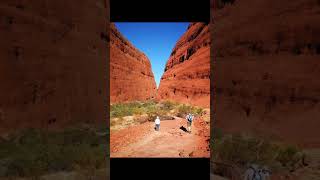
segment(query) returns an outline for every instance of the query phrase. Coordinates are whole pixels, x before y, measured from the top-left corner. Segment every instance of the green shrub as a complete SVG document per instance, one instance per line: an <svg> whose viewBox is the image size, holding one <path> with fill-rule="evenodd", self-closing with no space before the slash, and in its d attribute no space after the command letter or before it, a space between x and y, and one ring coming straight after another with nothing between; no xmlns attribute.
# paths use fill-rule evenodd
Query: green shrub
<svg viewBox="0 0 320 180"><path fill-rule="evenodd" d="M110 114L111 118L115 117L119 117L130 116L134 114L139 109L140 105L140 104L133 102L134 103L119 104L111 105L110 110Z"/></svg>
<svg viewBox="0 0 320 180"><path fill-rule="evenodd" d="M286 168L292 168L301 160L302 156L298 156L300 150L293 146L289 146L273 142L267 139L244 135L229 135L221 137L217 131L212 133L217 136L211 141L212 153L213 160L238 165L236 166L245 167L247 163L252 163L266 165L272 168L277 166L279 164Z"/></svg>
<svg viewBox="0 0 320 180"><path fill-rule="evenodd" d="M289 167L289 168L293 166L298 162L299 162L300 158L299 160L300 157L296 155L300 152L299 151L298 148L294 146L288 145L283 145L278 148L279 153L278 151L277 161L278 161L283 165L281 166Z"/></svg>
<svg viewBox="0 0 320 180"><path fill-rule="evenodd" d="M147 112L148 117L147 118L148 121L154 121L158 115L160 118L166 115L166 111L162 110L159 108L155 108Z"/></svg>
<svg viewBox="0 0 320 180"><path fill-rule="evenodd" d="M182 106L181 104L178 108L178 111L177 116L183 118L189 113L191 113L192 109L192 107L184 104Z"/></svg>
<svg viewBox="0 0 320 180"><path fill-rule="evenodd" d="M202 115L203 111L203 109L201 108L193 107L188 105L182 104L184 105L180 105L178 108L177 116L183 118L189 113L191 113L195 115L199 115L198 116Z"/></svg>
<svg viewBox="0 0 320 180"><path fill-rule="evenodd" d="M11 139L0 141L0 158L3 163L5 161L6 172L2 173L0 176L13 177L19 176L22 177L39 177L40 175L62 171L71 171L78 167L81 169L106 167L106 159L109 153L108 134L99 134L107 125L102 126L93 126L89 128L81 128L76 126L72 128L67 128L62 131L54 131L46 133L40 130L32 129L25 130L15 134Z"/></svg>
<svg viewBox="0 0 320 180"><path fill-rule="evenodd" d="M144 108L145 107L155 106L157 103L157 102L150 100L143 103Z"/></svg>
<svg viewBox="0 0 320 180"><path fill-rule="evenodd" d="M180 105L177 103L170 101L164 101L158 104L154 101L148 101L146 102L139 102L123 103L115 104L111 105L110 112L110 117L113 118L120 118L126 116L128 116L146 114L151 118L149 119L153 119L154 116L161 115L168 113L169 111L174 109L177 108L177 113L176 115L180 117L185 117L188 113L192 113L195 115L202 115L203 111L203 109L202 108L198 108L187 105L184 104Z"/></svg>
<svg viewBox="0 0 320 180"><path fill-rule="evenodd" d="M137 102L123 103L115 104L111 105L110 110L110 117L112 118L136 115L140 115L145 113L156 106L156 103L153 101L149 101L145 102Z"/></svg>
<svg viewBox="0 0 320 180"><path fill-rule="evenodd" d="M202 115L203 111L203 109L201 108L195 108L194 112L193 113L197 115Z"/></svg>
<svg viewBox="0 0 320 180"><path fill-rule="evenodd" d="M9 148L7 152L9 152L7 155L7 160L8 158L7 165L8 169L7 170L6 175L11 176L30 176L34 177L38 176L42 173L47 170L47 155L46 157L47 148L46 136L44 132L39 130L32 129L28 129L21 132L11 139L5 143L10 146L6 147L2 146L4 149Z"/></svg>
<svg viewBox="0 0 320 180"><path fill-rule="evenodd" d="M168 111L172 110L173 108L174 110L175 105L176 104L170 101L165 101L161 103L163 104L163 105L162 109Z"/></svg>

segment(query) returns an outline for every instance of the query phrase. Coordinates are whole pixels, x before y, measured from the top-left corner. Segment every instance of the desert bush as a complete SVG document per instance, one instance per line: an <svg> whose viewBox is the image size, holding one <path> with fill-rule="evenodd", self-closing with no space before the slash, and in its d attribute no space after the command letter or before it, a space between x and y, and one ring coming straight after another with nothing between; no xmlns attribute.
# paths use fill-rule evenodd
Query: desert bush
<svg viewBox="0 0 320 180"><path fill-rule="evenodd" d="M110 126L112 127L116 125L117 125L117 120L113 119L110 119Z"/></svg>
<svg viewBox="0 0 320 180"><path fill-rule="evenodd" d="M204 111L202 108L195 108L194 113L194 114L198 115L202 115Z"/></svg>
<svg viewBox="0 0 320 180"><path fill-rule="evenodd" d="M96 132L103 131L104 127L102 124L99 128L94 127L83 129L78 127L70 128L60 131L45 132L40 130L32 129L25 130L17 133L9 139L0 141L0 161L6 163L1 165L6 167L0 176L13 177L38 177L44 174L62 171L70 171L75 170L75 167L80 167L81 169L88 168L97 168L106 167L106 161L108 146L108 132L102 135Z"/></svg>
<svg viewBox="0 0 320 180"><path fill-rule="evenodd" d="M176 115L179 117L183 118L189 113L191 113L195 115L200 115L198 116L202 115L203 111L203 109L201 108L199 108L183 104L184 105L180 105L178 108L178 111Z"/></svg>
<svg viewBox="0 0 320 180"><path fill-rule="evenodd" d="M181 104L178 108L177 116L183 118L189 113L191 113L192 107L184 104L182 106Z"/></svg>
<svg viewBox="0 0 320 180"><path fill-rule="evenodd" d="M112 118L128 116L136 115L140 115L145 113L156 106L156 102L154 101L147 101L145 102L137 102L123 103L115 104L111 105L110 110L110 117Z"/></svg>
<svg viewBox="0 0 320 180"><path fill-rule="evenodd" d="M42 130L27 129L29 130L24 130L11 139L4 143L9 146L5 148L4 144L1 145L4 151L2 151L3 155L7 155L7 172L4 174L7 176L22 176L37 177L43 172L47 170L47 166L46 155L47 150L45 134Z"/></svg>
<svg viewBox="0 0 320 180"><path fill-rule="evenodd" d="M136 114L141 114L142 112L142 106L141 104L136 102L131 102L133 103L117 104L111 105L110 110L110 114L111 118L118 117L130 116Z"/></svg>
<svg viewBox="0 0 320 180"><path fill-rule="evenodd" d="M157 102L153 100L149 100L143 103L144 108L145 107L155 106L157 103Z"/></svg>
<svg viewBox="0 0 320 180"><path fill-rule="evenodd" d="M159 117L160 118L166 115L166 111L162 110L159 108L155 108L147 112L147 120L149 121L153 121L155 120L158 115Z"/></svg>
<svg viewBox="0 0 320 180"><path fill-rule="evenodd" d="M154 101L149 101L145 102L139 102L123 103L115 104L111 105L110 113L110 117L113 118L118 118L126 116L138 115L147 114L150 120L157 116L161 116L166 114L170 111L172 110L176 110L177 114L176 115L180 117L184 117L188 113L192 113L196 115L200 115L203 113L203 109L187 105L184 104L180 105L177 103L170 101L164 101L160 103L158 103Z"/></svg>
<svg viewBox="0 0 320 180"><path fill-rule="evenodd" d="M162 102L163 105L161 109L164 110L169 111L173 109L174 109L174 108L176 104L173 102L169 101L166 101Z"/></svg>
<svg viewBox="0 0 320 180"><path fill-rule="evenodd" d="M130 115L130 113L126 107L122 104L114 104L116 105L111 105L110 110L110 116L111 118L118 117L122 117L128 115Z"/></svg>
<svg viewBox="0 0 320 180"><path fill-rule="evenodd" d="M299 152L299 149L297 147L290 145L282 145L278 148L278 152L277 161L279 161L280 162L282 166L286 167L293 168L294 165L299 162L302 157L298 156Z"/></svg>
<svg viewBox="0 0 320 180"><path fill-rule="evenodd" d="M225 162L225 163L234 164L240 167L245 167L248 163L253 164L251 163L266 165L272 168L283 168L288 168L292 169L299 161L301 161L302 156L298 156L300 150L296 147L273 142L267 139L261 138L257 138L252 136L244 135L239 135L227 135L225 136L215 135L218 136L211 141L212 151L212 156L214 161ZM279 163L283 166L279 167Z"/></svg>
<svg viewBox="0 0 320 180"><path fill-rule="evenodd" d="M160 110L158 106L156 105L158 104L146 104L148 105L144 106L144 113L148 114L149 113L154 113Z"/></svg>
<svg viewBox="0 0 320 180"><path fill-rule="evenodd" d="M148 116L139 116L135 118L135 121L141 124L142 123L144 123L148 121Z"/></svg>

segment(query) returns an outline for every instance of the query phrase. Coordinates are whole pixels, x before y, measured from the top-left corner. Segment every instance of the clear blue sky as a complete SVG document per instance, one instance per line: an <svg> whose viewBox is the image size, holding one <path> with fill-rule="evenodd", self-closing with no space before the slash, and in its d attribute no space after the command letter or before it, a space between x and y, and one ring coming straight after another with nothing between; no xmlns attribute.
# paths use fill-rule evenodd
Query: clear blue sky
<svg viewBox="0 0 320 180"><path fill-rule="evenodd" d="M123 22L114 23L123 36L129 40L134 46L144 53L148 57L151 62L152 69L154 74L157 87L159 86L160 80L164 70L165 65L169 57L171 52L179 38L186 32L189 23L183 22L171 22L167 23L163 22L151 23L147 22L143 23L129 22L131 23Z"/></svg>

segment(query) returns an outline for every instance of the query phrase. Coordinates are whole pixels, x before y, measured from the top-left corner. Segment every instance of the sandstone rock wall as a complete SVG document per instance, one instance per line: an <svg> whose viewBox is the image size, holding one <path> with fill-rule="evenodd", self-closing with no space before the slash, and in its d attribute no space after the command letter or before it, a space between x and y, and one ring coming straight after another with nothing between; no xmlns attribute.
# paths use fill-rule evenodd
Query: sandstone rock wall
<svg viewBox="0 0 320 180"><path fill-rule="evenodd" d="M110 97L111 103L125 102L141 100L142 101L153 99L155 98L157 90L155 81L150 62L146 55L133 46L128 40L124 38L116 28L112 22L110 30Z"/></svg>
<svg viewBox="0 0 320 180"><path fill-rule="evenodd" d="M238 0L219 9L212 9L212 53L214 57L213 69L214 93L214 126L229 132L252 132L266 134L305 146L320 146L319 132L320 102L320 51L320 2L316 0L300 0L296 1L284 0L263 0L259 1L251 0Z"/></svg>
<svg viewBox="0 0 320 180"><path fill-rule="evenodd" d="M190 24L187 30L177 42L166 64L163 76L162 76L158 92L158 99L163 100L171 100L205 107L209 107L210 101L210 33L208 24L197 22L199 23L190 23Z"/></svg>
<svg viewBox="0 0 320 180"><path fill-rule="evenodd" d="M1 38L0 45L1 49L0 54L0 133L20 128L34 127L51 128L82 121L91 122L106 122L106 94L107 38L106 30L107 6L105 0L81 1L60 0L52 1L2 0L0 4L0 30Z"/></svg>

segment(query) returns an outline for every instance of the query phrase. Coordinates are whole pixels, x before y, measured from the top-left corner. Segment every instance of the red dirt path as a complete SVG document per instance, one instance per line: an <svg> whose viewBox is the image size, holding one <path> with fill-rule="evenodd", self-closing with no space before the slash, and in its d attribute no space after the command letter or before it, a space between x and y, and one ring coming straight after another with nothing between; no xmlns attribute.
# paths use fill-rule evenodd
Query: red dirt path
<svg viewBox="0 0 320 180"><path fill-rule="evenodd" d="M181 126L186 127L186 120L181 118L175 117L175 120L162 120L160 130L159 132L155 131L153 122L148 122L120 130L111 132L110 136L111 150L111 157L206 157L210 157L209 141L210 137L210 125L199 118L194 121L191 134L187 133L180 129Z"/></svg>

